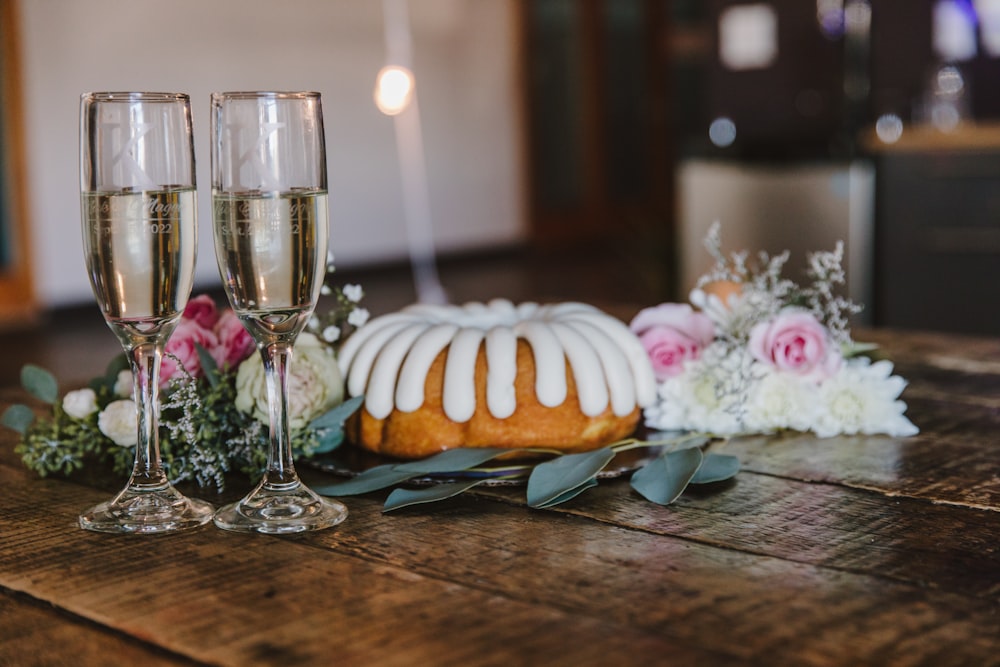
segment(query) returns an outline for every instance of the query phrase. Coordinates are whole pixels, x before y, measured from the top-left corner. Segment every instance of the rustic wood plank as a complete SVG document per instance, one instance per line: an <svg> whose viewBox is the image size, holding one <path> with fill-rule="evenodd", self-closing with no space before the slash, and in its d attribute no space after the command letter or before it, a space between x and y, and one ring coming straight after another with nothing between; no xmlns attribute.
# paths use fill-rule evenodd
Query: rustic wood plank
<svg viewBox="0 0 1000 667"><path fill-rule="evenodd" d="M749 543L762 551L781 551L795 539L783 538L785 544L767 544L782 532L779 524L758 536L752 527L768 514L733 520L728 527L700 540L671 538L666 531L695 536L693 512L669 508L654 510L633 504L630 520L646 524L643 531L616 525L623 517L596 509L555 520L547 513L466 501L453 501L433 511L400 512L381 517L366 505L351 504L354 518L329 547L452 581L465 581L507 595L559 606L576 614L595 614L666 636L696 642L712 638L738 657L777 664L878 664L893 656L894 664L960 664L993 654L1000 631L997 596L967 595L944 588L953 582L902 583L890 573L861 573L836 565L842 545L830 549L823 566L748 553L740 546ZM934 628L932 641L911 643L911 636ZM911 558L903 550L891 551L882 561ZM873 558L859 566L857 556L850 567L871 567ZM819 542L825 528L814 530L814 542ZM737 521L749 523L738 536ZM924 660L928 650L939 663ZM607 523L592 524L591 517Z"/></svg>
<svg viewBox="0 0 1000 667"><path fill-rule="evenodd" d="M226 664L609 664L1000 665L1000 514L997 510L998 462L993 438L1000 407L990 368L972 373L966 365L1000 357L985 341L965 356L949 356L940 338L911 341L913 372L911 415L924 432L917 438L750 438L731 441L724 449L741 457L745 471L720 489L688 494L668 508L637 500L624 481L603 484L553 512L525 509L520 490L493 489L425 508L382 514L380 494L347 500L352 516L338 529L295 538L234 535L207 528L183 535L121 538L87 533L74 527L79 509L106 496L106 491L56 479L38 480L12 455L13 435L0 434L0 643L15 624L5 617L4 600L29 600L27 616L40 612L66 619L67 643L120 637L133 648L171 659ZM929 349L940 351L946 361L920 361Z"/></svg>
<svg viewBox="0 0 1000 667"><path fill-rule="evenodd" d="M32 555L12 563L0 560L5 585L59 598L59 604L129 633L185 646L193 657L230 664L277 664L280 650L298 646L297 660L308 661L324 656L388 660L398 653L443 665L476 660L472 646L487 646L506 658L606 664L607 650L630 652L622 664L645 664L659 656L691 657L691 645L700 646L702 661L771 660L815 664L847 664L858 659L899 658L896 664L920 664L930 645L936 664L958 664L988 652L998 633L996 602L907 585L889 579L811 566L599 523L480 500L463 500L446 506L443 512L382 515L375 501L354 498L351 519L338 530L293 540L245 537L210 530L162 539L116 539L76 532L26 530L18 553ZM553 655L544 634L582 637ZM154 597L141 580L145 565L152 566L151 582L170 587ZM270 625L271 638L243 638L237 629ZM375 646L370 631L374 627L400 642ZM420 622L392 620L401 605L415 612ZM910 635L933 630L933 644L911 643ZM46 490L62 504L66 483L48 483L60 488ZM276 617L263 620L261 607L274 609ZM204 617L192 619L191 609L203 609ZM442 646L436 636L452 637ZM586 650L573 650L579 640Z"/></svg>
<svg viewBox="0 0 1000 667"><path fill-rule="evenodd" d="M887 500L881 495L824 483L807 483L751 473L741 475L736 481L717 485L717 489L691 489L669 508L640 501L623 483L604 483L554 511L587 517L612 525L689 539L700 543L903 582L919 587L1000 601L1000 513L937 504L906 498ZM496 489L488 493L513 503L523 503L523 494L511 489Z"/></svg>
<svg viewBox="0 0 1000 667"><path fill-rule="evenodd" d="M834 483L877 492L893 497L903 496L1000 512L1000 459L993 445L974 438L944 441L931 435L901 439L878 436L837 437L821 440L808 435L791 434L785 436L732 439L718 450L736 456L741 460L744 472L758 472L806 481Z"/></svg>
<svg viewBox="0 0 1000 667"><path fill-rule="evenodd" d="M69 616L50 606L41 604L24 596L0 592L0 665L12 667L48 667L54 665L72 664L77 667L105 667L109 665L142 665L146 667L181 667L202 664L157 650L133 638L108 631L96 624Z"/></svg>
<svg viewBox="0 0 1000 667"><path fill-rule="evenodd" d="M969 373L995 375L1000 374L1000 339L992 337L913 331L903 331L884 328L854 330L853 337L857 340L879 344L878 353L899 365L935 368Z"/></svg>
<svg viewBox="0 0 1000 667"><path fill-rule="evenodd" d="M337 531L294 539L228 534L209 527L185 534L154 537L117 537L88 533L75 527L77 509L102 497L97 492L65 482L49 480L19 485L7 468L0 468L5 511L0 517L0 587L50 602L67 611L194 660L226 665L349 664L411 665L526 664L606 665L606 655L623 655L622 664L649 664L664 655L674 656L681 665L707 660L737 665L739 661L707 647L691 648L678 641L600 617L571 614L558 607L514 599L450 581L428 577L398 566L316 549L316 539L339 541L344 536ZM35 501L44 496L48 514L41 515Z"/></svg>

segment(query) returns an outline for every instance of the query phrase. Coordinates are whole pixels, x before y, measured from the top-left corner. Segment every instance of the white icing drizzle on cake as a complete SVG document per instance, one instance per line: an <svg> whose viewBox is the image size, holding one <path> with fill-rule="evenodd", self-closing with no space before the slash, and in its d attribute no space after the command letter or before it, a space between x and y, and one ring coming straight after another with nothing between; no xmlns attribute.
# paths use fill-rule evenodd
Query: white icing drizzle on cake
<svg viewBox="0 0 1000 667"><path fill-rule="evenodd" d="M448 418L459 423L470 420L476 409L475 360L484 343L487 366L486 393L487 407L494 417L504 419L516 411L515 389L517 340L522 337L530 344L536 368L536 397L543 406L560 406L567 398L566 363L571 368L582 412L589 417L600 415L610 405L614 415L624 416L655 401L656 386L649 358L635 335L620 321L587 304L573 302L545 305L529 302L516 305L502 298L485 303L473 302L459 306L419 304L374 319L353 333L343 345L337 358L350 395L365 395L365 408L374 418L383 419L395 409L412 413L423 404L426 375L437 354L450 345L445 362L443 408Z"/></svg>

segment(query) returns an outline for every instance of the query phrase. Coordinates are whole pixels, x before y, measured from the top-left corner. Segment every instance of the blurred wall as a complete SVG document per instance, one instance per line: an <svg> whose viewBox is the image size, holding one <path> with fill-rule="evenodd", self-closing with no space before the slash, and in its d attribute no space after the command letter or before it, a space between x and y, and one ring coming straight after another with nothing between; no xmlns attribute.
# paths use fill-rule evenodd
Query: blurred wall
<svg viewBox="0 0 1000 667"><path fill-rule="evenodd" d="M680 261L679 277L682 297L696 285L698 278L710 270L714 263L703 244L711 223L719 221L724 253L749 251L753 260L759 250L774 256L788 250L790 255L785 276L804 284L807 280L808 255L815 251L833 251L839 241L844 243L843 267L846 275L846 295L857 303L870 306L856 320L869 324L872 298L872 264L875 176L873 164L864 160L805 163L799 162L785 165L742 163L707 160L687 160L678 165L678 241Z"/></svg>
<svg viewBox="0 0 1000 667"><path fill-rule="evenodd" d="M393 121L378 112L371 99L376 73L385 63L382 4L374 0L169 0L21 0L20 5L23 91L33 272L40 303L44 308L92 299L84 268L80 237L78 155L79 95L88 90L172 90L192 95L198 166L200 235L197 287L218 284L210 227L208 134L209 94L215 90L308 89L323 93L331 196L331 243L339 267L405 259L407 249ZM410 3L414 55L436 245L441 252L515 243L525 237L517 67L516 13L513 0L418 0Z"/></svg>

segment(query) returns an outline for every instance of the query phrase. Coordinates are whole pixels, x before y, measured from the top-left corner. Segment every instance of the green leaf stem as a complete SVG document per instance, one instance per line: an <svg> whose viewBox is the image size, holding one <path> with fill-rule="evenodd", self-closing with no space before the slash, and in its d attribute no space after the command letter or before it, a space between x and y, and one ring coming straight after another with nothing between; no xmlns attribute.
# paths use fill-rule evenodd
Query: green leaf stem
<svg viewBox="0 0 1000 667"><path fill-rule="evenodd" d="M422 460L376 466L349 480L313 487L319 494L333 496L356 495L380 490L424 477L466 477L455 481L446 481L423 488L396 488L389 495L383 507L386 512L405 507L449 498L490 480L527 478L526 498L528 506L538 509L550 508L570 500L598 484L597 477L619 452L642 447L665 447L664 451L635 472L631 479L631 486L647 499L662 505L673 503L690 483L706 484L731 478L740 468L737 457L715 454L703 454L701 448L709 439L697 434L680 434L675 437L648 442L635 439L623 440L604 448L584 453L566 454L544 449L466 448L452 449ZM547 454L550 458L538 463L518 463L490 468L480 467L489 461L516 452Z"/></svg>

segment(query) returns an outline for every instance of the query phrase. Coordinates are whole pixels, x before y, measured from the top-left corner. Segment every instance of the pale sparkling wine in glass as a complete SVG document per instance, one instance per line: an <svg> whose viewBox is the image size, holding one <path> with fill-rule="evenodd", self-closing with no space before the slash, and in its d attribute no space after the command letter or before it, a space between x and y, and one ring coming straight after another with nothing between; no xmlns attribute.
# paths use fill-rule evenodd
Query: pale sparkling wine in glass
<svg viewBox="0 0 1000 667"><path fill-rule="evenodd" d="M130 363L135 386L137 441L133 471L125 488L117 496L80 514L79 525L88 530L117 533L157 533L196 527L210 521L214 510L210 504L183 496L170 482L161 461L159 445L159 374L164 345L181 317L191 291L196 256L197 220L193 143L189 97L179 93L109 92L84 94L81 98L81 204L84 257L93 291L108 325L119 339Z"/></svg>
<svg viewBox="0 0 1000 667"><path fill-rule="evenodd" d="M248 327L254 329L254 337L279 337L293 335L304 327L318 299L325 269L328 228L327 192L319 190L305 190L270 196L239 194L217 194L213 201L217 259L234 309Z"/></svg>
<svg viewBox="0 0 1000 667"><path fill-rule="evenodd" d="M193 188L146 192L85 193L81 196L84 219L84 248L87 267L98 302L107 319L118 326L143 329L160 319L174 319L180 316L191 290L196 253L196 194Z"/></svg>

